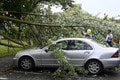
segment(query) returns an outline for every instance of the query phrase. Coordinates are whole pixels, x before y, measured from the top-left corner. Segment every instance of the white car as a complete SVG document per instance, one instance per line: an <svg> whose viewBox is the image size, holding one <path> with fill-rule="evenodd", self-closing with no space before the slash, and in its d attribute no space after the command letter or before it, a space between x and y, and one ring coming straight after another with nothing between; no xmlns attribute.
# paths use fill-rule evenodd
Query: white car
<svg viewBox="0 0 120 80"><path fill-rule="evenodd" d="M107 68L111 68L119 65L120 61L119 53L119 49L118 48L106 47L105 46L94 41L90 39L82 38L65 38L58 40L52 43L58 45L62 45L61 49L63 50L65 54L69 59L69 61L70 63L75 65L76 66L82 66L86 68L89 72L89 73L93 74L97 74L101 72L103 70ZM55 66L59 66L57 59L54 58L52 54L51 56L52 51L49 51L49 46L43 48L42 49L38 48L30 49L18 52L14 58L15 63L16 65L17 66L25 70L29 70L35 67L42 67L46 66L50 67Z"/></svg>

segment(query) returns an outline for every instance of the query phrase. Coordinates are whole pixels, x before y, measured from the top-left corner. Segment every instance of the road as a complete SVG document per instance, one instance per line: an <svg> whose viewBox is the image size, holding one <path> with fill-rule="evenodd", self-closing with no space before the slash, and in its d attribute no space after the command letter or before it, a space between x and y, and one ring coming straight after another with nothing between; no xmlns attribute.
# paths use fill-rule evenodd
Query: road
<svg viewBox="0 0 120 80"><path fill-rule="evenodd" d="M74 79L81 80L120 80L120 71L115 71L109 70L105 71L99 75L90 75L84 76L86 75L80 75L76 77L70 77L56 78L57 79L53 78L53 77L49 70L50 69L40 69L42 68L37 69L37 71L28 72L19 70L16 68L14 66L12 59L14 57L10 56L8 57L0 58L0 80L64 80L68 78L72 78L72 80L76 80Z"/></svg>

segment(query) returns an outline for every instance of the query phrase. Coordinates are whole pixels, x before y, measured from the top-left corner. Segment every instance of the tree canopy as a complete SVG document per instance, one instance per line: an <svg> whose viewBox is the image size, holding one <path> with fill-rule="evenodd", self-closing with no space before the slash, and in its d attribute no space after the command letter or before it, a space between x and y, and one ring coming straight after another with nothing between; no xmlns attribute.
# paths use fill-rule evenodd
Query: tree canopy
<svg viewBox="0 0 120 80"><path fill-rule="evenodd" d="M62 3L61 4L62 0L40 1L38 0L39 1L35 0L38 2L34 8L33 8L30 7L29 9L22 7L24 8L19 11L21 12L17 11L17 8L13 9L8 7L8 9L3 7L6 4L2 4L2 0L1 3L1 9L0 13L3 14L4 14L7 12L15 16L10 17L12 16L2 15L0 16L1 24L0 29L0 34L3 36L5 36L5 38L10 40L19 44L21 40L22 41L25 42L29 46L42 46L46 45L49 40L55 40L59 38L70 37L85 37L81 34L86 31L87 28L90 28L94 37L92 38L102 43L105 43L105 38L107 30L109 29L113 30L113 34L117 37L120 35L119 30L120 23L108 17L106 18L108 19L103 18L103 19L96 17L98 16L93 16L81 8L81 5L75 5L72 4L72 0L70 0L70 3L63 1L67 7L64 7ZM64 8L63 12L53 13L51 10L51 5L62 5L65 9ZM45 7L44 6L42 6L47 4L49 6ZM24 0L27 1L33 1L31 0ZM23 5L24 1L20 4ZM11 5L12 7L12 3L8 5ZM48 2L50 3L52 4L48 4ZM72 6L72 7L69 6L73 5ZM30 11L30 8L32 9ZM14 0L17 1L19 0ZM31 5L33 4L32 2ZM8 0L4 0L6 1ZM27 3L26 5L28 5ZM15 40L12 40L13 39Z"/></svg>
<svg viewBox="0 0 120 80"><path fill-rule="evenodd" d="M25 12L32 12L38 5L39 4L47 4L56 5L60 5L64 8L68 8L68 7L72 6L72 2L74 1L70 0L1 0L0 3L0 10L3 11L7 11L11 13L9 14L8 12L9 16L10 14L14 16L15 16L20 19L22 15L23 14L18 14L14 12L20 12L18 13Z"/></svg>

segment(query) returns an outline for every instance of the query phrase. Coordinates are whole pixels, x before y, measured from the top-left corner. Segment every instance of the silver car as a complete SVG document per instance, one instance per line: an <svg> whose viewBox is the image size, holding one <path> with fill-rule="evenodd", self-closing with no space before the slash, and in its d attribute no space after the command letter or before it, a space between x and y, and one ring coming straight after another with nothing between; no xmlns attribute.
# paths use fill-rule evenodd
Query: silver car
<svg viewBox="0 0 120 80"><path fill-rule="evenodd" d="M91 74L97 74L101 72L103 70L107 68L111 68L119 65L120 61L119 54L119 50L118 48L106 47L105 46L90 39L82 38L65 38L58 40L52 43L58 45L62 45L61 48L64 52L65 54L68 58L70 63L75 65L76 66L82 66L86 68ZM57 64L57 58L56 60L52 54L51 55L52 51L49 51L50 46L48 46L41 49L39 48L35 48L22 51L18 52L14 58L14 59L16 66L21 68L25 70L29 70L35 67L42 67L46 66L50 67L55 66L59 66L58 62Z"/></svg>

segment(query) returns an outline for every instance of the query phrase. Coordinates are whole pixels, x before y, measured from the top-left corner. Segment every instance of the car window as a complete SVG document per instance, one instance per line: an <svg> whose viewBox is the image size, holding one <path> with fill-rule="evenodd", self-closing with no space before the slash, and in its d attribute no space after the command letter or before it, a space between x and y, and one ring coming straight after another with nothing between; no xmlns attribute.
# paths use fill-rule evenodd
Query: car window
<svg viewBox="0 0 120 80"><path fill-rule="evenodd" d="M63 41L57 42L57 45L61 48L59 49L67 50L67 47L68 41L67 40Z"/></svg>
<svg viewBox="0 0 120 80"><path fill-rule="evenodd" d="M76 48L75 44L75 40L69 40L68 43L67 49L70 50L75 50Z"/></svg>
<svg viewBox="0 0 120 80"><path fill-rule="evenodd" d="M63 41L57 42L57 45L61 48L59 49L68 50L92 50L93 48L88 44L84 42L77 40L67 40Z"/></svg>
<svg viewBox="0 0 120 80"><path fill-rule="evenodd" d="M73 46L72 50L92 50L92 47L88 44L84 42L77 40L75 41L74 42L74 48Z"/></svg>

